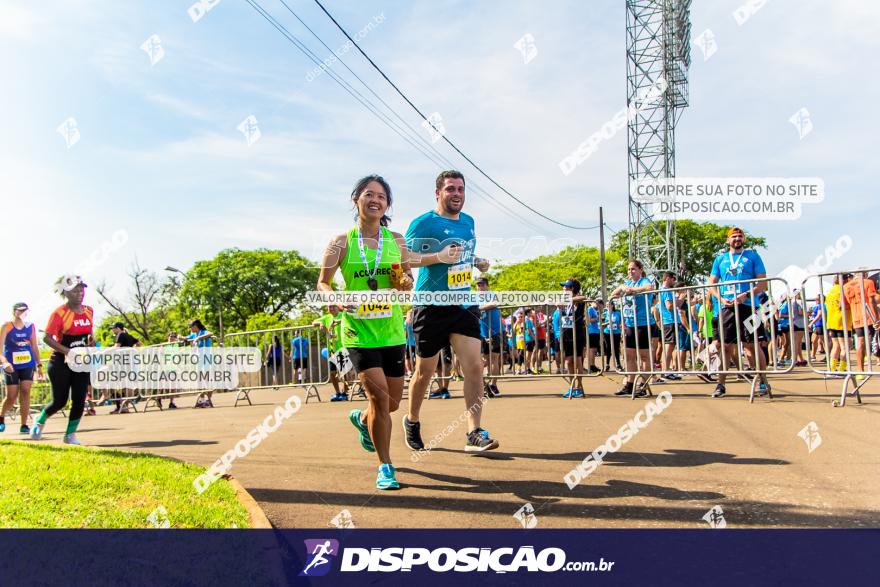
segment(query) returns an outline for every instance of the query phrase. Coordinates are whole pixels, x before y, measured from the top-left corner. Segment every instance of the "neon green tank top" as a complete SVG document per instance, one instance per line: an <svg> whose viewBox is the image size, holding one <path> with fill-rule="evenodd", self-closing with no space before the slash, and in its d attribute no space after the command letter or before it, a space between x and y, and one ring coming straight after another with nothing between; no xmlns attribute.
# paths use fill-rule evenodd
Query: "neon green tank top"
<svg viewBox="0 0 880 587"><path fill-rule="evenodd" d="M355 311L343 313L343 346L357 348L376 348L403 345L406 341L402 313L400 305L376 305L362 304ZM364 247L368 270L361 258L358 243L358 230L355 226L347 235L347 251L340 268L345 284L345 291L358 291L369 290L368 281L375 264L376 250ZM390 230L381 226L382 254L375 276L379 290L391 290L391 264L401 263L401 252Z"/></svg>

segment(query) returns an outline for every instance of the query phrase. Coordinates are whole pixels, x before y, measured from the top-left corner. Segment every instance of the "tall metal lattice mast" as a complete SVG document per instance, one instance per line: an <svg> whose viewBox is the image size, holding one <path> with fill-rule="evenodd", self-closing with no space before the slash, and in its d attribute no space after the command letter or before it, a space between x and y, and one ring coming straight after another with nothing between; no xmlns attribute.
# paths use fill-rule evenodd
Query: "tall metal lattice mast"
<svg viewBox="0 0 880 587"><path fill-rule="evenodd" d="M629 254L644 261L649 271L679 270L674 220L653 221L651 204L635 202L632 196L634 182L650 178L669 178L675 176L675 127L683 108L688 105L688 86L687 73L690 63L690 0L627 0L627 103L630 109L628 128L629 228Z"/></svg>

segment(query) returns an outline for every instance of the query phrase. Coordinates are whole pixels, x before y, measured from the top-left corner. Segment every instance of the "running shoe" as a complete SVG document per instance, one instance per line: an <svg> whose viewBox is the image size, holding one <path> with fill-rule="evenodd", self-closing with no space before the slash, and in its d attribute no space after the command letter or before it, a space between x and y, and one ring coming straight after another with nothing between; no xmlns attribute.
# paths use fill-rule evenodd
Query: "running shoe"
<svg viewBox="0 0 880 587"><path fill-rule="evenodd" d="M177 409L178 407L172 400L169 404L168 408L171 409Z"/></svg>
<svg viewBox="0 0 880 587"><path fill-rule="evenodd" d="M635 391L634 396L635 398L646 397L648 394L647 390L645 386L639 386Z"/></svg>
<svg viewBox="0 0 880 587"><path fill-rule="evenodd" d="M349 412L349 421L360 431L360 444L367 452L375 452L375 448L369 434L369 431L366 424L361 420L362 410L358 409L354 409Z"/></svg>
<svg viewBox="0 0 880 587"><path fill-rule="evenodd" d="M627 396L632 395L632 384L624 384L624 386L613 394L616 396Z"/></svg>
<svg viewBox="0 0 880 587"><path fill-rule="evenodd" d="M20 433L23 434L30 434L31 431L29 427L25 425L20 427Z"/></svg>
<svg viewBox="0 0 880 587"><path fill-rule="evenodd" d="M383 464L379 468L376 483L376 488L380 490L386 490L399 489L400 486L395 477L395 468L390 464Z"/></svg>
<svg viewBox="0 0 880 587"><path fill-rule="evenodd" d="M4 432L6 427L5 423L0 423L0 432Z"/></svg>
<svg viewBox="0 0 880 587"><path fill-rule="evenodd" d="M682 379L681 376L673 373L671 373L663 376L668 381L679 381Z"/></svg>
<svg viewBox="0 0 880 587"><path fill-rule="evenodd" d="M572 392L572 388L570 386L562 395L563 398L568 398L571 396Z"/></svg>
<svg viewBox="0 0 880 587"><path fill-rule="evenodd" d="M405 414L403 417L403 425L405 433L405 444L412 450L424 450L424 444L421 438L420 431L420 422L410 422Z"/></svg>
<svg viewBox="0 0 880 587"><path fill-rule="evenodd" d="M95 416L96 414L96 410L93 408L95 407L89 407L86 411L86 415L89 416Z"/></svg>
<svg viewBox="0 0 880 587"><path fill-rule="evenodd" d="M433 392L429 393L428 399L450 399L450 394L447 388L441 388Z"/></svg>
<svg viewBox="0 0 880 587"><path fill-rule="evenodd" d="M492 394L492 397L498 397L500 396L500 392L496 384L492 384L489 386Z"/></svg>
<svg viewBox="0 0 880 587"><path fill-rule="evenodd" d="M498 448L499 444L496 439L490 439L488 432L479 427L467 434L467 443L464 450L467 452L481 452Z"/></svg>
<svg viewBox="0 0 880 587"><path fill-rule="evenodd" d="M589 370L590 373L600 373L601 371L599 368L594 365L590 365Z"/></svg>
<svg viewBox="0 0 880 587"><path fill-rule="evenodd" d="M713 398L719 398L723 397L726 393L726 389L724 385L722 384L718 384L715 389L712 395Z"/></svg>
<svg viewBox="0 0 880 587"><path fill-rule="evenodd" d="M756 389L755 395L759 397L767 396L770 392L771 388L769 384L764 381L760 381Z"/></svg>
<svg viewBox="0 0 880 587"><path fill-rule="evenodd" d="M75 433L71 433L69 434L65 434L63 439L63 443L72 445L81 446L81 442L77 438Z"/></svg>
<svg viewBox="0 0 880 587"><path fill-rule="evenodd" d="M41 440L42 436L43 429L43 425L39 424L40 423L35 423L35 424L31 431L31 440Z"/></svg>
<svg viewBox="0 0 880 587"><path fill-rule="evenodd" d="M571 394L571 398L584 398L585 396L583 389L577 388L576 388L572 390Z"/></svg>
<svg viewBox="0 0 880 587"><path fill-rule="evenodd" d="M339 393L334 395L330 398L331 403L332 402L341 401L345 401L347 400L347 396L345 394Z"/></svg>
<svg viewBox="0 0 880 587"><path fill-rule="evenodd" d="M665 384L669 381L663 375L659 375L653 382L655 385L660 384Z"/></svg>

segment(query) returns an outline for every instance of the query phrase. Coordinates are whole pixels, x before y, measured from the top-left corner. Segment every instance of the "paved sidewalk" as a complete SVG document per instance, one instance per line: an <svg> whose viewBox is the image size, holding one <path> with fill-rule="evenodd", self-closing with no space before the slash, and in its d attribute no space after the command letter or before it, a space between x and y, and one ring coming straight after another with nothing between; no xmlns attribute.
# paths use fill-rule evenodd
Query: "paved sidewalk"
<svg viewBox="0 0 880 587"><path fill-rule="evenodd" d="M534 507L538 527L708 527L702 517L715 505L720 506L728 527L880 527L880 456L875 446L880 425L880 381L871 381L864 387L864 405L851 400L845 408L832 408L831 400L839 395L840 381L811 378L804 372L773 379L775 399L748 403L746 383L732 383L725 399L708 398L714 386L696 381L655 387L655 394L669 389L673 403L572 491L562 477L649 402L610 396L619 386L619 377L587 379L587 399L565 400L558 396L567 387L559 378L499 383L503 396L488 402L482 426L501 442L500 449L481 457L463 454L465 424L440 440L438 447L414 463L404 443L400 422L404 411L395 412L392 453L402 490L378 493L374 488L377 458L361 449L347 415L351 406L366 407L363 401L329 403L330 389L322 389L323 403L310 401L246 457L236 460L231 472L251 493L277 527L327 527L333 517L347 508L356 527L520 527L513 514L528 502ZM254 406L232 407L234 394L215 394L215 409L192 410L193 397L178 401L182 410L121 415L85 417L79 437L87 445L156 453L209 466L294 393L304 399L302 390L283 389L253 391ZM456 421L465 409L459 384L452 385L453 399L426 401L422 411L422 434L426 443ZM811 453L798 432L814 421L823 442ZM50 420L45 439L59 443L64 423L57 417ZM7 430L3 438L18 438Z"/></svg>

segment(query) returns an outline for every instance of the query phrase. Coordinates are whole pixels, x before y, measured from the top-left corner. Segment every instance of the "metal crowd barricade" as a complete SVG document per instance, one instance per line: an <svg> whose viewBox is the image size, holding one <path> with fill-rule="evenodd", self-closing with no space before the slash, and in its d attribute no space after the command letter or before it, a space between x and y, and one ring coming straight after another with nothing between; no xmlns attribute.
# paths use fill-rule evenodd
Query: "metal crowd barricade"
<svg viewBox="0 0 880 587"><path fill-rule="evenodd" d="M485 313L493 310L481 310L481 319L487 323L488 337L484 337L481 343L484 360L484 384L497 380L532 380L538 378L561 378L572 384L575 377L597 377L603 374L607 356L602 341L602 307L597 309L598 318L597 325L599 332L592 338L588 333L590 323L589 310L591 305L602 303L598 300L584 300L584 328L576 328L575 307L547 305L523 306L498 306L501 327L497 333L492 319L486 319ZM523 315L530 309L535 330L534 345L530 351L525 340L523 349L518 349L515 330L519 315ZM571 326L562 326L559 338L554 335L552 316L557 309L561 310L560 323L564 312L570 312ZM566 339L571 339L571 350L578 350L583 343L582 354L568 357L563 339L564 334ZM539 313L543 316L542 323L545 334L542 345L538 331ZM572 359L572 372L562 371L568 359ZM557 373L552 372L553 356L557 364ZM503 373L506 364L511 373ZM505 313L510 320L509 327L506 322ZM522 365L518 373L515 365ZM546 361L547 371L542 370ZM565 335L569 329L572 335ZM596 367L597 358L600 364ZM523 316L524 329L526 323Z"/></svg>
<svg viewBox="0 0 880 587"><path fill-rule="evenodd" d="M793 369L793 363L786 368L779 369L777 360L771 361L770 349L776 349L777 321L775 314L773 283L782 283L787 293L789 284L783 279L774 277L760 279L729 281L715 284L655 289L647 293L621 297L623 323L635 321L636 310L634 304L644 304L649 317L647 325L625 326L623 332L623 369L618 369L619 375L634 376L631 398L635 399L637 391L644 390L649 397L654 396L650 385L665 374L701 376L709 383L714 374L732 375L747 379L752 375L749 401L753 403L760 376L788 373ZM721 340L731 340L725 333L723 304L713 293L722 293L720 288L765 282L768 299L763 305L755 304L757 296L751 289L745 305L752 305L754 318L746 318L754 327L751 332L734 332L736 348L736 357L728 357L727 344L721 344ZM712 320L712 342L704 340L701 331L699 344L693 335L693 320L697 299L705 307L708 292L714 298ZM673 312L677 320L673 322L674 342L665 343L662 316L657 316L652 325L650 317L662 291L673 293ZM633 334L635 350L635 365L628 364L625 341L629 332ZM751 351L752 363L748 369L744 367L743 358L747 349ZM741 323L739 305L733 305L734 323ZM642 351L647 351L647 368L639 365ZM642 329L647 330L647 348L640 342ZM765 357L766 369L759 369L759 352ZM793 339L793 324L789 321L789 337ZM681 364L670 366L670 359L679 359ZM675 357L668 357L670 344ZM762 324L765 336L759 338ZM765 355L762 343L769 345ZM661 367L654 367L658 358ZM730 369L731 361L738 368ZM768 396L772 399L772 394L768 389ZM703 364L698 369L698 361ZM682 312L686 321L682 321Z"/></svg>
<svg viewBox="0 0 880 587"><path fill-rule="evenodd" d="M875 321L879 319L872 300L867 297L866 282L870 275L880 273L880 268L813 274L804 279L799 292L806 308L806 293L809 284L815 280L819 289L820 307L823 323L823 340L825 348L825 369L819 370L810 362L810 369L826 378L842 378L841 398L832 400L832 407L844 407L848 396L854 396L860 405L862 401L860 390L878 371L874 369L873 337L868 317L873 317ZM842 336L836 339L842 341L842 348L834 344L834 338L830 334L828 324L828 297L831 303L837 303L842 316ZM853 308L846 298L844 291L846 284L858 281L858 301L862 306L860 310L862 326L854 326ZM856 339L860 339L864 354L863 361L867 361L867 369L854 369L852 359L857 358L858 346ZM837 349L838 359L842 355L846 359L845 363L847 367L845 371L832 369L832 347ZM812 354L810 337L805 337L808 356ZM831 278L835 282L826 289L825 278ZM844 282L844 275L853 276Z"/></svg>
<svg viewBox="0 0 880 587"><path fill-rule="evenodd" d="M190 395L201 395L206 392L212 390L202 389L194 390L186 389L180 390L164 389L157 385L145 389L141 388L139 392L140 399L144 401L143 411L145 414L153 404L161 410L163 409L162 400L167 398L171 403L175 398ZM191 343L184 338L180 338L178 341L164 342L146 346L146 348L161 348L167 353L173 353L180 349L191 349Z"/></svg>
<svg viewBox="0 0 880 587"><path fill-rule="evenodd" d="M34 379L30 390L29 417L33 414L37 414L47 405L51 403L52 399L52 393L51 384L46 374L42 380ZM11 411L3 415L11 421L19 416L21 407L21 395L19 390L19 396L15 404L12 405ZM0 371L0 410L7 399L8 388L5 382L5 378ZM65 405L58 413L63 417L67 417Z"/></svg>
<svg viewBox="0 0 880 587"><path fill-rule="evenodd" d="M304 387L307 392L305 403L314 397L322 401L317 386L330 383L330 362L321 355L321 350L328 347L329 338L320 326L298 326L227 334L224 339L226 347L259 347L264 360L259 373L243 373L239 375L240 381L236 396L235 405L244 400L251 404L249 392L256 389L279 389L283 387ZM294 343L296 344L298 357L294 358ZM301 352L304 344L307 351L303 357ZM275 348L281 348L279 353Z"/></svg>

